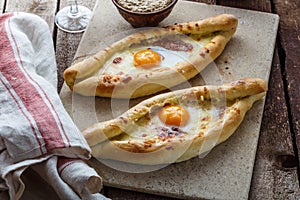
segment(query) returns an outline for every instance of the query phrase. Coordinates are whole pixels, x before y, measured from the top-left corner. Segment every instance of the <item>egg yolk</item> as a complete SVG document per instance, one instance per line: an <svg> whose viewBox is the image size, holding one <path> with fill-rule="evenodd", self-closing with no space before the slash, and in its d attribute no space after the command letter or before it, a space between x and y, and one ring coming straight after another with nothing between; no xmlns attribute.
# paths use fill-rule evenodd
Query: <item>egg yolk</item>
<svg viewBox="0 0 300 200"><path fill-rule="evenodd" d="M134 54L134 65L137 67L141 67L145 69L149 69L159 65L161 62L161 56L156 52L150 49L145 49L147 50L141 50Z"/></svg>
<svg viewBox="0 0 300 200"><path fill-rule="evenodd" d="M159 115L160 120L167 125L176 126L185 126L188 122L190 117L188 112L180 106L165 106L160 110L158 115Z"/></svg>

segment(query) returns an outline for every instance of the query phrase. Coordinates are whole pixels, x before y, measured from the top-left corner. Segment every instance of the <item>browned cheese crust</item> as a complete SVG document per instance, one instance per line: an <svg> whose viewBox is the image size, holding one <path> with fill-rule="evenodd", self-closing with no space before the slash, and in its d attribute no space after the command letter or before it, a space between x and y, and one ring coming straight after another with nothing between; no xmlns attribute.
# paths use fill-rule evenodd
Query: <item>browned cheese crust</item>
<svg viewBox="0 0 300 200"><path fill-rule="evenodd" d="M199 86L158 95L143 101L130 109L122 115L109 121L97 123L83 131L84 136L91 148L93 156L97 158L110 159L133 163L144 164L148 165L163 164L183 161L209 151L218 144L228 139L236 130L243 120L246 113L252 106L254 102L264 97L267 90L267 84L263 79L247 78L219 86ZM209 126L204 131L174 135L169 139L154 136L147 139L130 136L130 132L139 120L150 114L155 110L169 104L174 105L184 102L196 103L202 106L207 102L225 97L226 101L226 106L221 112L218 118L208 122ZM191 119L194 124L196 119Z"/></svg>
<svg viewBox="0 0 300 200"><path fill-rule="evenodd" d="M121 40L102 50L96 54L87 58L80 62L76 63L64 71L64 78L70 89L84 96L97 96L119 98L134 98L149 95L165 89L172 87L190 79L195 76L222 53L226 45L236 31L238 21L236 17L230 14L224 14L205 19L201 21L183 23L158 29L151 29L135 33ZM178 34L204 36L214 33L214 37L207 44L188 61L179 63L174 66L170 66L171 69L165 68L152 69L141 74L100 74L98 73L103 67L107 60L111 58L115 53L125 51L144 42L154 42L160 38L169 35L180 35ZM135 88L133 92L131 88ZM140 87L136 88L137 84Z"/></svg>

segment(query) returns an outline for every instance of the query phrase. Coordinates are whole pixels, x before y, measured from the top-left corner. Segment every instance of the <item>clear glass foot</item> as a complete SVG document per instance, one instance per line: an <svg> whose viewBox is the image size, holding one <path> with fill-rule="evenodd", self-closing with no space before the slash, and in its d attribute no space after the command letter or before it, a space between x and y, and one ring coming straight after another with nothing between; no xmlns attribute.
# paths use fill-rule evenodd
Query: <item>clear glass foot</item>
<svg viewBox="0 0 300 200"><path fill-rule="evenodd" d="M71 5L63 8L56 14L55 19L55 23L59 29L60 29L66 32L73 33L77 33L85 31L86 28L89 22L92 15L92 11L88 8L84 6L79 5L78 6L76 1L74 1Z"/></svg>

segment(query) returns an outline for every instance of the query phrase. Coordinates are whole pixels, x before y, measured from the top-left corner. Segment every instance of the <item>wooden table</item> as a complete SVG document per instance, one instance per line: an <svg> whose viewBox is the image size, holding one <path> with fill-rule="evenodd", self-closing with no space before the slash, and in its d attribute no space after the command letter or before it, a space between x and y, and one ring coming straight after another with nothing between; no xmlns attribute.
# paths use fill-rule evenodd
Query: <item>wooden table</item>
<svg viewBox="0 0 300 200"><path fill-rule="evenodd" d="M254 170L249 197L249 199L300 199L300 190L299 186L300 170L299 160L300 146L300 53L300 0L249 0L245 1L239 0L194 0L194 1L206 3L260 11L279 14L280 18L280 23L269 83L269 91L267 95L260 135ZM64 69L70 65L80 41L82 34L71 34L60 31L54 25L54 16L57 11L67 5L68 1L46 0L0 0L0 12L23 11L37 14L47 21L49 28L52 32L56 51L56 55L58 67L58 79L59 77L58 92L61 89L63 82L62 76ZM103 193L108 197L115 199L170 199L165 197L140 193L132 191L128 191L110 187L104 187ZM95 4L96 0L79 1L84 5L92 9Z"/></svg>

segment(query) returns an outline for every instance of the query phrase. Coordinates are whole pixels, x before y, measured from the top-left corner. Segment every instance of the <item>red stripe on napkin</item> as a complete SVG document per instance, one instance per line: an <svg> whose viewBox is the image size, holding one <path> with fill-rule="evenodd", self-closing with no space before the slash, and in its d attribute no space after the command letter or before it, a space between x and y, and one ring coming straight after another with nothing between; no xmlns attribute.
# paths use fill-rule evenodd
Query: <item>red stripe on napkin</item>
<svg viewBox="0 0 300 200"><path fill-rule="evenodd" d="M18 46L11 30L10 23L9 24L10 32L13 39L18 52L18 56L21 62L21 66L26 74L32 82L34 82L39 89L41 93L42 92L48 103L51 107L52 110L55 114L61 129L68 143L68 147L71 147L70 141L64 129L64 127L58 114L51 101L44 90L36 80L32 78L26 69L24 68L20 54L20 52ZM65 143L64 145L61 147L65 147ZM61 136L60 134L57 136ZM56 148L55 146L54 148ZM45 99L44 100L45 102Z"/></svg>
<svg viewBox="0 0 300 200"><path fill-rule="evenodd" d="M60 175L61 175L61 174L64 170L66 168L72 164L76 162L83 162L82 160L77 158L72 158L60 157L58 158L57 167L58 171Z"/></svg>
<svg viewBox="0 0 300 200"><path fill-rule="evenodd" d="M1 25L5 23L2 23L7 20L9 18L13 16L13 13L4 13L6 14L2 14L0 18L0 23Z"/></svg>
<svg viewBox="0 0 300 200"><path fill-rule="evenodd" d="M5 84L2 79L0 79L1 83L5 86L6 90L8 91L10 95L13 99L17 105L19 109L28 121L31 126L32 131L34 134L36 138L37 138L37 134L38 135L32 123L29 118L24 112L21 108L20 104L19 103L12 94L8 87ZM39 147L41 154L44 154L42 147L41 142L37 139L37 141L39 145ZM1 25L0 27L1 29Z"/></svg>
<svg viewBox="0 0 300 200"><path fill-rule="evenodd" d="M10 19L8 19L9 28L10 33L6 32L5 23L1 23L0 28L0 47L1 51L5 51L5 53L1 53L0 61L1 61L0 69L3 75L6 79L9 84L9 87L12 91L13 89L20 99L22 104L24 105L35 121L41 135L41 136L36 135L38 141L40 137L41 137L45 142L45 146L48 152L56 148L63 148L66 146L61 134L64 130L59 119L59 124L58 125L50 109L47 105L45 101L39 93L38 89L32 84L34 83L42 92L46 98L48 98L46 94L42 89L40 85L30 76L24 67L21 57L19 49L13 34L11 31L10 23ZM19 66L14 53L13 47L9 38L8 34L11 36L13 44L18 52L16 56L21 61ZM64 134L69 146L70 146L69 140L65 133ZM54 108L49 99L47 99L51 107ZM27 77L23 74L22 69L26 73ZM60 131L59 126L60 125L61 130ZM56 116L58 119L60 117Z"/></svg>

